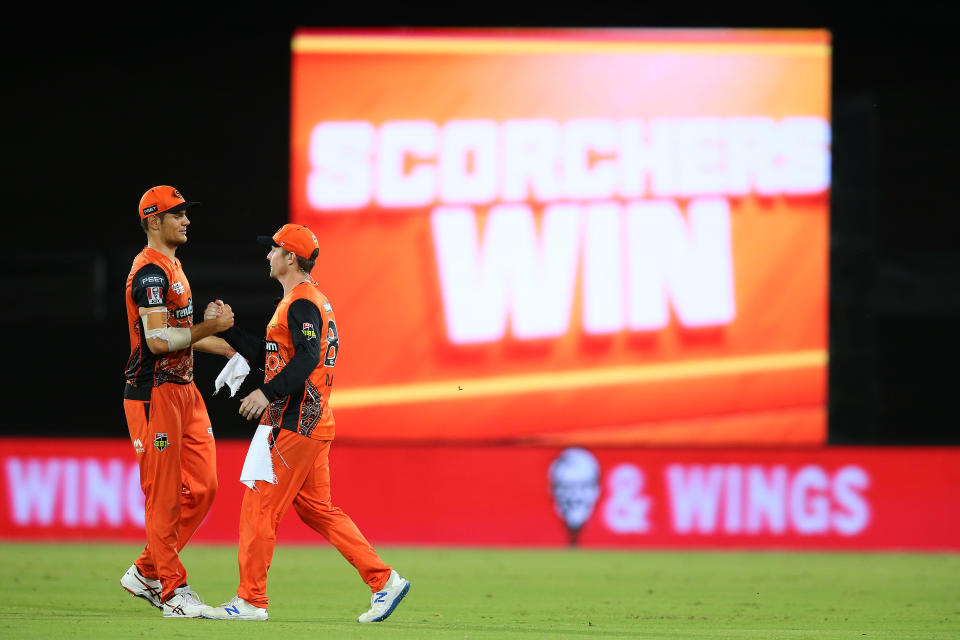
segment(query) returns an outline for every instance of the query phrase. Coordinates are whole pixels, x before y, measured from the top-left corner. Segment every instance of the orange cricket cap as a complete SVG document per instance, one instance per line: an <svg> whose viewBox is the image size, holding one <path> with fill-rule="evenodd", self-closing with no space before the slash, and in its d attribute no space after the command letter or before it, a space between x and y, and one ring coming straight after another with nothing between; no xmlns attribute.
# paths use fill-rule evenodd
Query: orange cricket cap
<svg viewBox="0 0 960 640"><path fill-rule="evenodd" d="M302 259L315 260L319 253L319 245L315 235L307 226L289 223L284 225L272 236L257 236L257 242L264 245L281 247L295 254Z"/></svg>
<svg viewBox="0 0 960 640"><path fill-rule="evenodd" d="M200 204L199 202L189 202L184 199L181 194L176 188L165 185L162 185L153 187L144 193L140 200L139 207L139 215L142 220L154 214L163 213Z"/></svg>

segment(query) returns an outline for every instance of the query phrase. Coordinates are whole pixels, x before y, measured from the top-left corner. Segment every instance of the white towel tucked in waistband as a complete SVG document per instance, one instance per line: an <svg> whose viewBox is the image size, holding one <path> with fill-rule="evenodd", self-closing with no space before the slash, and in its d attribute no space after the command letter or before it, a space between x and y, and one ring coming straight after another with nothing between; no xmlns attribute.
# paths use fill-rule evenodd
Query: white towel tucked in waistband
<svg viewBox="0 0 960 640"><path fill-rule="evenodd" d="M268 440L272 427L268 425L259 425L250 444L243 466L240 477L240 481L251 489L255 489L255 481L260 480L274 484L278 483L273 469L272 457L269 446Z"/></svg>

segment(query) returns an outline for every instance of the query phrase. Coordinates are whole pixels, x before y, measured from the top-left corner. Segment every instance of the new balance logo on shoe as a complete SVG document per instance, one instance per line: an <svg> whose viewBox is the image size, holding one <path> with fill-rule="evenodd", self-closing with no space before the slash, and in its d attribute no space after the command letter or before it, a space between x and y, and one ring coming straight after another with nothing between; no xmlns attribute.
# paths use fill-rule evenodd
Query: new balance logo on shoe
<svg viewBox="0 0 960 640"><path fill-rule="evenodd" d="M390 575L382 591L376 592L371 595L371 605L369 610L358 617L357 621L361 623L380 622L389 617L409 591L410 587L410 582L399 575L395 570L391 570Z"/></svg>
<svg viewBox="0 0 960 640"><path fill-rule="evenodd" d="M201 616L205 618L219 620L234 620L267 621L269 618L267 609L253 605L236 595L234 598L218 607L204 606L201 609Z"/></svg>

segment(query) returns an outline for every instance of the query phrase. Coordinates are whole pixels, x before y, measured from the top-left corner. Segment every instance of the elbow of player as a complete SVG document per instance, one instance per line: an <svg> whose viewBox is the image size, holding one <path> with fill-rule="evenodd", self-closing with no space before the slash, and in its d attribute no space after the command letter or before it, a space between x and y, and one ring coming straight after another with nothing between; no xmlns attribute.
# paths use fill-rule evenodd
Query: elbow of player
<svg viewBox="0 0 960 640"><path fill-rule="evenodd" d="M164 339L148 338L145 342L148 349L154 355L161 355L171 352L168 344Z"/></svg>

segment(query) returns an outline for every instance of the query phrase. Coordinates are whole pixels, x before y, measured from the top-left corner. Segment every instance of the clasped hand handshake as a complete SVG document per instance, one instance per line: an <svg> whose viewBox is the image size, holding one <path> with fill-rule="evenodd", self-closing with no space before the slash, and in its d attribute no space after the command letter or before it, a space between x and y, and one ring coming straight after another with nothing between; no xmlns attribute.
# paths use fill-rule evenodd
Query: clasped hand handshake
<svg viewBox="0 0 960 640"><path fill-rule="evenodd" d="M223 331L234 326L234 316L231 306L218 299L207 305L204 314L204 321L217 320L217 332ZM248 420L258 419L269 404L268 399L260 389L257 389L242 399L239 413Z"/></svg>
<svg viewBox="0 0 960 640"><path fill-rule="evenodd" d="M218 333L234 326L234 314L229 304L225 304L222 300L218 299L208 304L204 313L204 321L216 320L216 330Z"/></svg>

